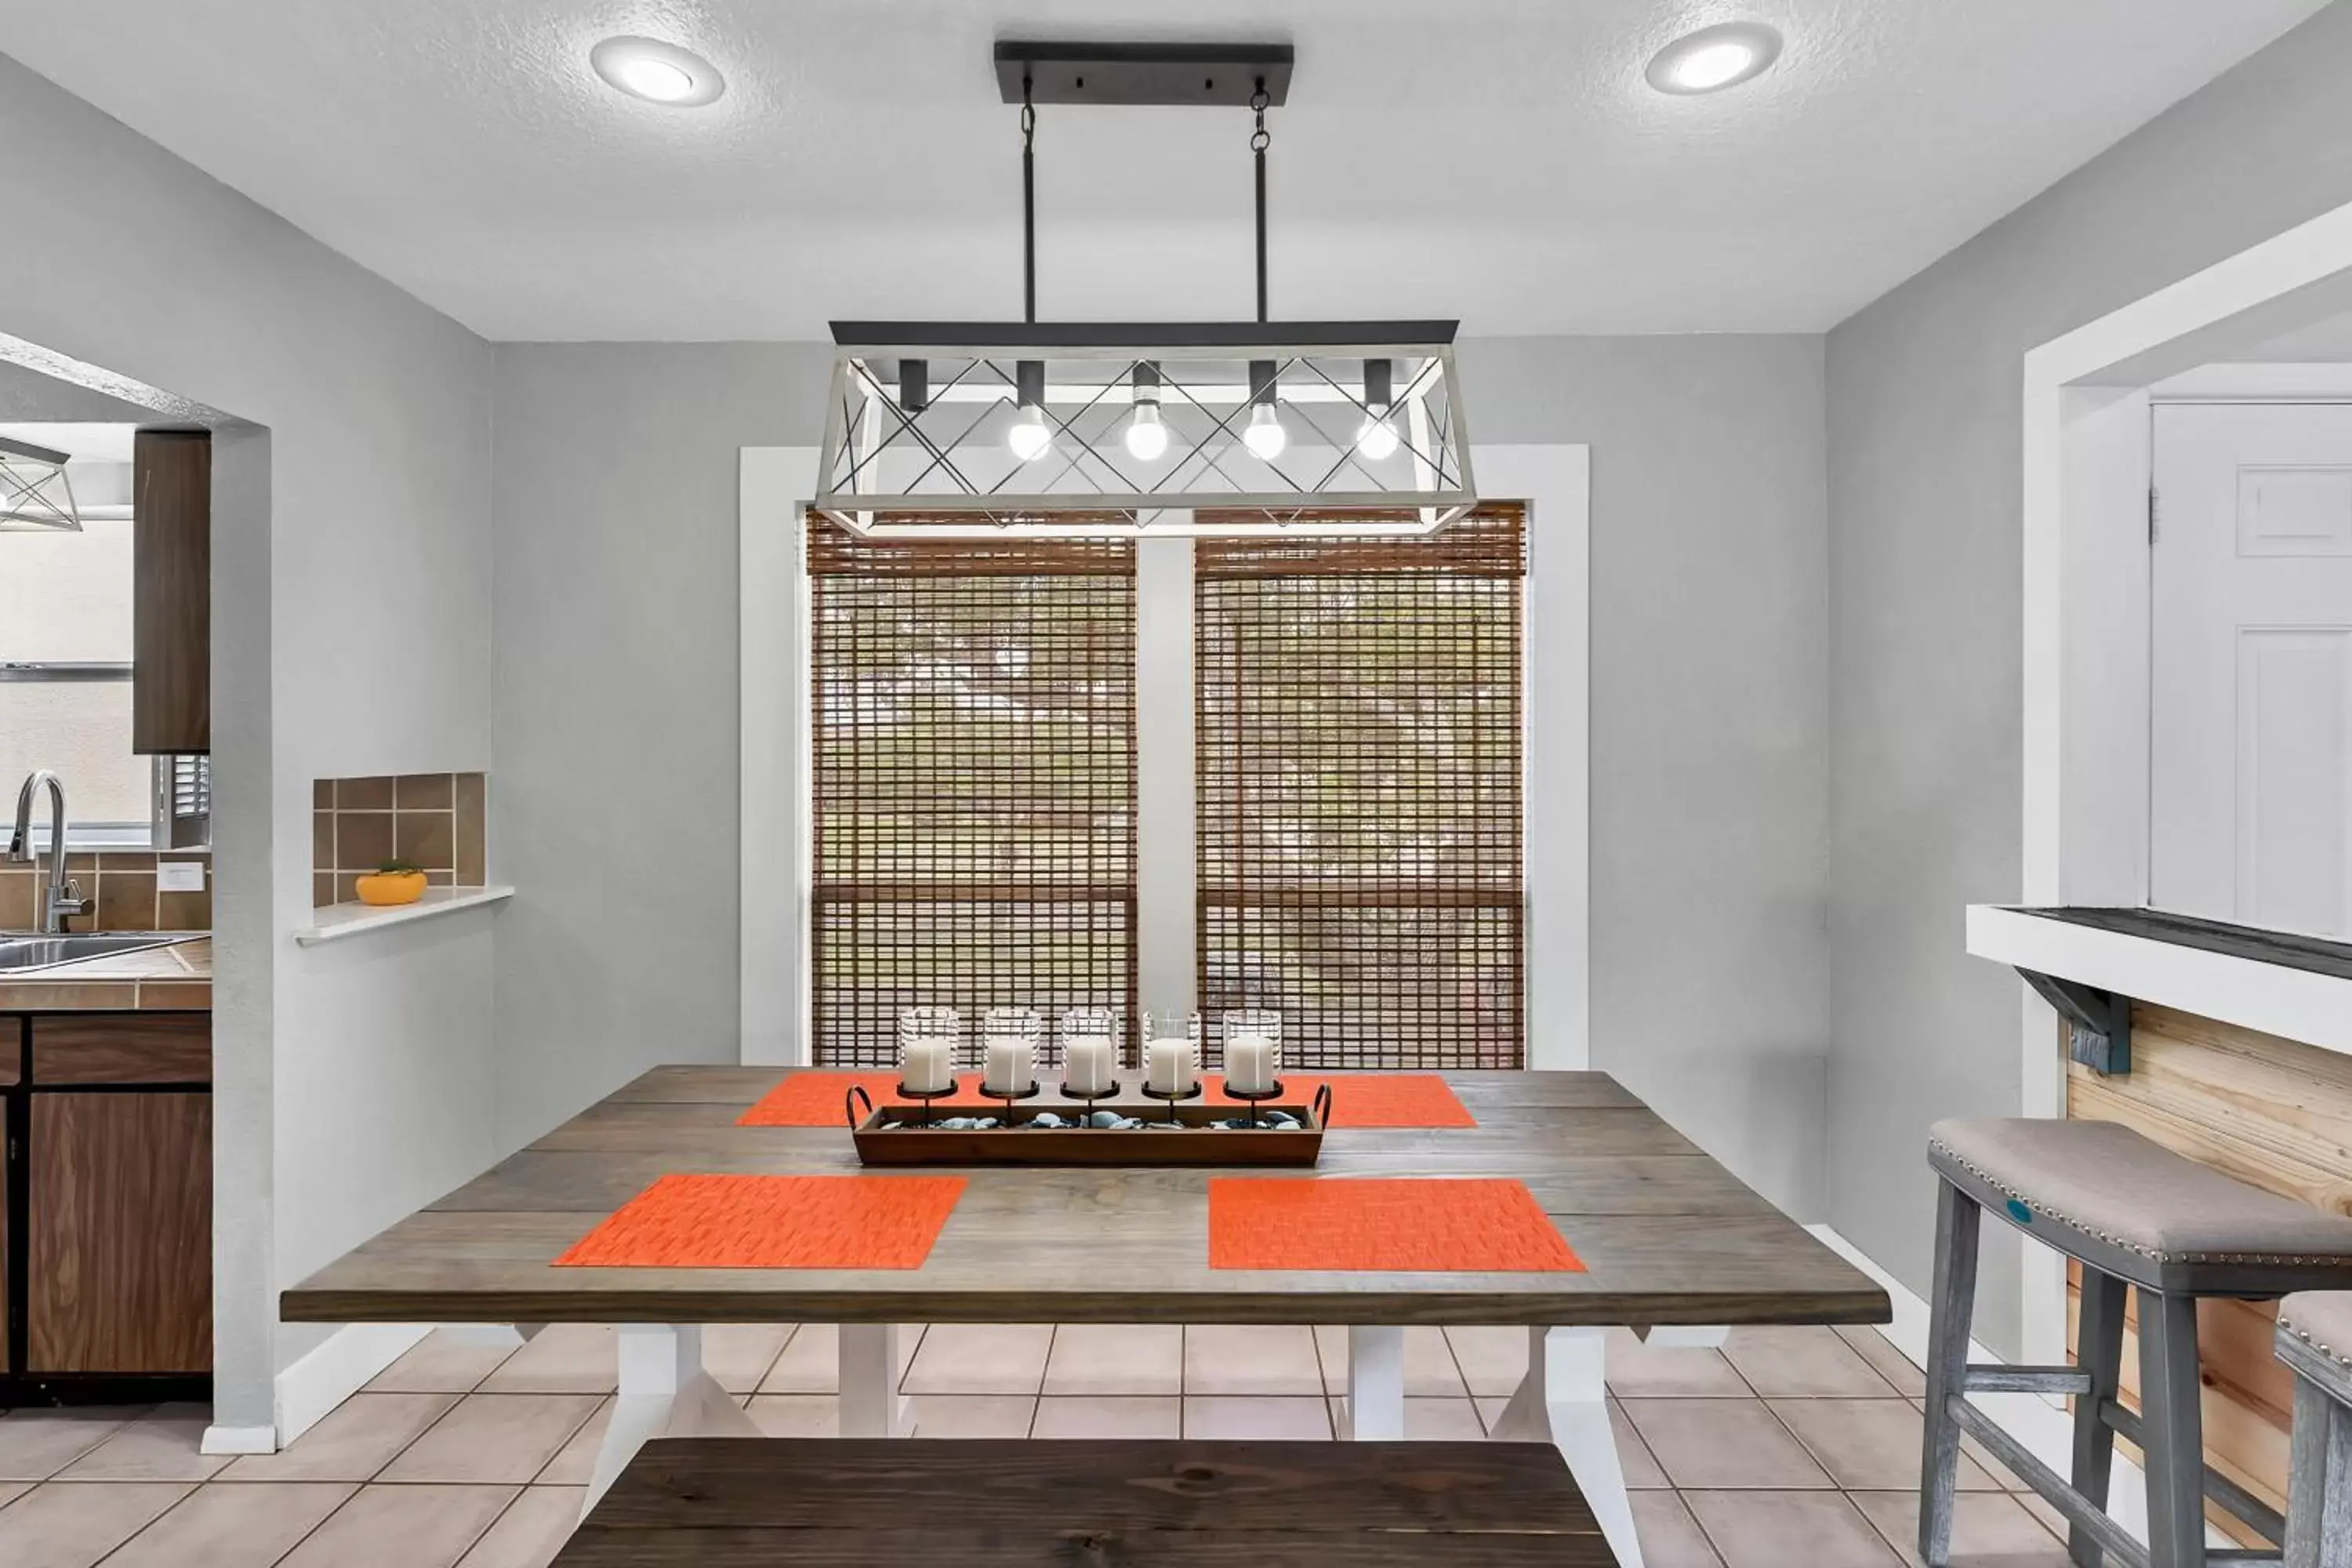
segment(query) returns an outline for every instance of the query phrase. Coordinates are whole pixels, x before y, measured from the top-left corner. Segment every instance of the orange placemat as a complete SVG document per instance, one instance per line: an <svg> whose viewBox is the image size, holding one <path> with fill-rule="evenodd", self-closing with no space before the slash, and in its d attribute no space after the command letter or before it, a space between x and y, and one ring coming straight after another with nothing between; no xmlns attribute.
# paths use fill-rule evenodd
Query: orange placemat
<svg viewBox="0 0 2352 1568"><path fill-rule="evenodd" d="M920 1268L967 1184L963 1177L931 1176L667 1174L607 1217L555 1260L556 1266L734 1268L910 1269Z"/></svg>
<svg viewBox="0 0 2352 1568"><path fill-rule="evenodd" d="M1583 1271L1583 1265L1520 1182L1509 1179L1364 1178L1344 1179L1212 1177L1209 1183L1209 1260L1212 1268L1244 1269L1484 1272Z"/></svg>
<svg viewBox="0 0 2352 1568"><path fill-rule="evenodd" d="M1333 1075L1282 1074L1285 1100L1308 1104L1319 1085L1328 1082L1333 1091L1331 1127L1361 1129L1470 1128L1478 1124L1444 1079L1433 1074L1380 1072ZM1221 1074L1202 1075L1208 1098L1224 1103Z"/></svg>
<svg viewBox="0 0 2352 1568"><path fill-rule="evenodd" d="M739 1118L737 1125L781 1127L845 1127L845 1098L851 1087L862 1087L877 1104L893 1095L898 1079L894 1072L803 1071L786 1079ZM1003 1103L979 1094L982 1073L959 1074L957 1094L948 1099L931 1102L936 1108L971 1108Z"/></svg>

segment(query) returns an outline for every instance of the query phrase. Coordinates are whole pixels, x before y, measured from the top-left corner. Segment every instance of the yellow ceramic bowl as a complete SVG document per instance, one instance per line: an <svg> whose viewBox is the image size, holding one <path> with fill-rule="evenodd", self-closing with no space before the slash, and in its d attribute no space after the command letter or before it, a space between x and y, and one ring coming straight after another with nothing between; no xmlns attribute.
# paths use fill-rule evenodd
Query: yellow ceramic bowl
<svg viewBox="0 0 2352 1568"><path fill-rule="evenodd" d="M362 902L373 906L398 906L416 901L426 888L426 878L421 870L404 873L381 873L363 875L357 879L356 890Z"/></svg>

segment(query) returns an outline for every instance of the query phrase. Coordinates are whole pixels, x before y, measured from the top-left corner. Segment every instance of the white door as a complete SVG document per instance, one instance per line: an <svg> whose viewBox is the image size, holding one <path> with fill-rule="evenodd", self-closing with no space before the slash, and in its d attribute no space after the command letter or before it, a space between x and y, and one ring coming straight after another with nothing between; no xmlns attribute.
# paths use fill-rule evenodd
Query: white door
<svg viewBox="0 0 2352 1568"><path fill-rule="evenodd" d="M2162 405L2155 411L2154 453L2158 525L2153 556L2150 903L2158 908L2234 923L2352 938L2352 405Z"/></svg>

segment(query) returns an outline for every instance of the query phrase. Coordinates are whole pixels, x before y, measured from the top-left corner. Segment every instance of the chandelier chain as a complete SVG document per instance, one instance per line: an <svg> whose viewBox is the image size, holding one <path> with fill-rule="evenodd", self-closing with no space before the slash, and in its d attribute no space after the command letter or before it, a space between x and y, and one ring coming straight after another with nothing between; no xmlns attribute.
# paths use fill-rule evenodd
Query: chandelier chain
<svg viewBox="0 0 2352 1568"><path fill-rule="evenodd" d="M1255 127L1250 143L1255 162L1255 269L1257 320L1265 323L1268 319L1266 216L1266 152L1271 141L1265 116L1270 100L1264 77L1260 77L1250 102L1255 116Z"/></svg>

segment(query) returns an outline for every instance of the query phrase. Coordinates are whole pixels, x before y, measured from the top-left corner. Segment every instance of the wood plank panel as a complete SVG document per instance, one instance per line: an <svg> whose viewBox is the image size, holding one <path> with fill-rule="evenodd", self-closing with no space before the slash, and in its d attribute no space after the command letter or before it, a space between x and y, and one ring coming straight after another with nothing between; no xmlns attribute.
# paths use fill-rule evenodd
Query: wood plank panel
<svg viewBox="0 0 2352 1568"><path fill-rule="evenodd" d="M43 1015L33 1025L33 1081L41 1086L210 1082L212 1023L210 1012L189 1013Z"/></svg>
<svg viewBox="0 0 2352 1568"><path fill-rule="evenodd" d="M211 437L205 431L142 431L135 435L133 455L134 508L132 750L138 753L209 753Z"/></svg>
<svg viewBox="0 0 2352 1568"><path fill-rule="evenodd" d="M211 1095L203 1092L37 1093L32 1109L28 1162L27 1371L163 1373L209 1371L213 1339L211 1288Z"/></svg>
<svg viewBox="0 0 2352 1568"><path fill-rule="evenodd" d="M2131 1073L2104 1079L2077 1065L2068 1068L2067 1115L2122 1123L2169 1149L2253 1185L2340 1214L2352 1215L2352 1057L2165 1008L2139 1004L2134 1010ZM2273 1303L2207 1301L2199 1308L2207 1461L2276 1507L2283 1503L2293 1381L2273 1354ZM2128 1327L2123 1376L2125 1403L2137 1409L2137 1342ZM2073 1349L2080 1274L2070 1269L2068 1342Z"/></svg>
<svg viewBox="0 0 2352 1568"><path fill-rule="evenodd" d="M13 1085L19 1080L23 1069L22 1054L23 1019L11 1016L0 1016L0 1087Z"/></svg>

